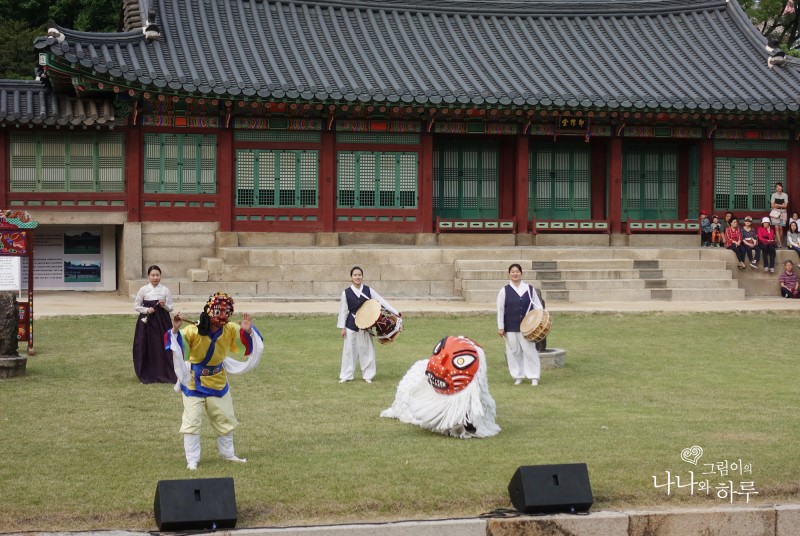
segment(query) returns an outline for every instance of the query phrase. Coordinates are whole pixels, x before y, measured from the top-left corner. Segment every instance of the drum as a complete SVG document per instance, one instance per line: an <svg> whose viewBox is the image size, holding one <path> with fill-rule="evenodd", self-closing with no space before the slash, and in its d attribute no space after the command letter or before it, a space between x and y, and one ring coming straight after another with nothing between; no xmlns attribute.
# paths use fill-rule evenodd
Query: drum
<svg viewBox="0 0 800 536"><path fill-rule="evenodd" d="M379 318L375 324L375 329L378 341L382 344L388 344L394 341L403 329L403 323L402 318L389 312L382 308Z"/></svg>
<svg viewBox="0 0 800 536"><path fill-rule="evenodd" d="M360 329L368 329L375 325L381 314L381 305L376 299L370 299L363 303L356 313L355 316L355 324Z"/></svg>
<svg viewBox="0 0 800 536"><path fill-rule="evenodd" d="M543 309L533 309L526 314L521 323L520 328L520 332L526 340L533 342L538 342L544 339L550 331L552 324L552 320L549 312Z"/></svg>

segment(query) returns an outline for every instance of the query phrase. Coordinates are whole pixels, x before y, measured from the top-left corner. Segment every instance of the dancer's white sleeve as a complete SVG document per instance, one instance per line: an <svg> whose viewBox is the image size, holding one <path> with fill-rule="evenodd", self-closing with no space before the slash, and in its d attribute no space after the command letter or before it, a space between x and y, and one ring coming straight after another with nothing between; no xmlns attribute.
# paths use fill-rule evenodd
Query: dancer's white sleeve
<svg viewBox="0 0 800 536"><path fill-rule="evenodd" d="M243 341L249 353L246 354L247 360L241 361L235 359L231 357L226 357L223 362L226 373L233 374L242 374L250 371L256 368L260 361L264 348L262 336L255 326L253 326L250 334L242 330L241 333L245 340Z"/></svg>

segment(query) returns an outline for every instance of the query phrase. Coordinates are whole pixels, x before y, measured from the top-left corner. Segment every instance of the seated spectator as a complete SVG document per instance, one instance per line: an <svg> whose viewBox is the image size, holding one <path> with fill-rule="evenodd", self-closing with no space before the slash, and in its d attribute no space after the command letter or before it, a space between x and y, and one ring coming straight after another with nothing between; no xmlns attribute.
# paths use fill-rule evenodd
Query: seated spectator
<svg viewBox="0 0 800 536"><path fill-rule="evenodd" d="M751 268L756 269L759 261L761 252L758 245L757 230L752 227L752 217L748 215L744 219L744 225L740 230L742 237L742 245L744 246Z"/></svg>
<svg viewBox="0 0 800 536"><path fill-rule="evenodd" d="M800 256L800 231L798 231L798 223L795 221L790 221L789 228L787 234L787 248L793 250Z"/></svg>
<svg viewBox="0 0 800 536"><path fill-rule="evenodd" d="M774 268L776 249L775 233L771 226L770 218L766 216L762 218L761 227L757 230L757 235L759 243L759 247L763 253L764 267L764 271L774 273Z"/></svg>
<svg viewBox="0 0 800 536"><path fill-rule="evenodd" d="M711 221L711 243L712 247L722 247L724 240L724 235L722 230L722 226L717 215L713 215Z"/></svg>
<svg viewBox="0 0 800 536"><path fill-rule="evenodd" d="M779 277L781 296L785 298L798 298L798 279L797 275L794 271L794 266L792 261L787 260L784 264L784 272L781 273Z"/></svg>
<svg viewBox="0 0 800 536"><path fill-rule="evenodd" d="M791 221L797 222L798 226L800 226L800 217L798 214L798 212L793 212L791 217L789 220L789 222L793 222Z"/></svg>
<svg viewBox="0 0 800 536"><path fill-rule="evenodd" d="M732 250L735 254L738 261L738 266L741 270L745 268L744 260L745 256L745 249L742 240L742 236L738 224L738 218L732 217L728 223L724 233L725 237L725 244L726 248Z"/></svg>

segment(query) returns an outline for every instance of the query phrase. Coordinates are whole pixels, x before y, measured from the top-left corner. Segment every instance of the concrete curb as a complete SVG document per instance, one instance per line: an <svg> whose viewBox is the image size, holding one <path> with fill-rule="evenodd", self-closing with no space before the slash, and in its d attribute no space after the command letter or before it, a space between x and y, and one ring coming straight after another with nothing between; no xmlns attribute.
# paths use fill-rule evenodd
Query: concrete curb
<svg viewBox="0 0 800 536"><path fill-rule="evenodd" d="M598 511L583 515L560 514L536 516L523 515L503 518L471 518L425 521L403 521L399 522L240 529L215 531L215 534L239 536L487 536L690 536L800 536L800 505L739 506L661 510L625 511ZM139 536L157 534L159 532L96 531L90 532L16 533L22 536L40 535L53 536ZM192 534L213 533L194 530Z"/></svg>

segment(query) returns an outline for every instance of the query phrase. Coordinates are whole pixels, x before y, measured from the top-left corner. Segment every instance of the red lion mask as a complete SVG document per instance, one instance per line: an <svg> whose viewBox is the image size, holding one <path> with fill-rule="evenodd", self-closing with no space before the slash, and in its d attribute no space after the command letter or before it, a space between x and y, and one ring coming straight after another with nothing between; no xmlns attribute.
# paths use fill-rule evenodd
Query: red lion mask
<svg viewBox="0 0 800 536"><path fill-rule="evenodd" d="M478 352L475 343L463 337L445 337L434 347L433 354L427 363L426 374L428 382L439 394L451 395L461 391L467 387L473 380L478 371L480 363Z"/></svg>

